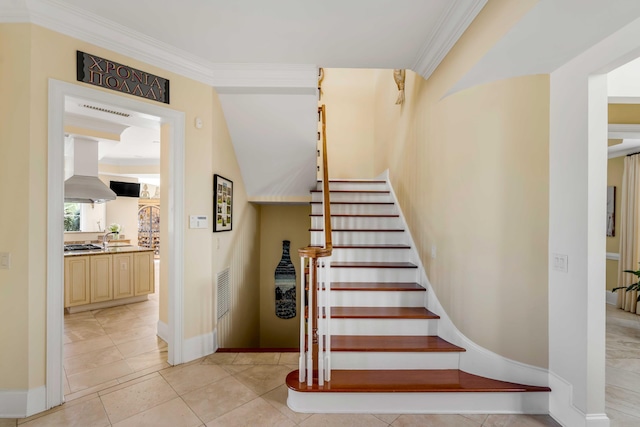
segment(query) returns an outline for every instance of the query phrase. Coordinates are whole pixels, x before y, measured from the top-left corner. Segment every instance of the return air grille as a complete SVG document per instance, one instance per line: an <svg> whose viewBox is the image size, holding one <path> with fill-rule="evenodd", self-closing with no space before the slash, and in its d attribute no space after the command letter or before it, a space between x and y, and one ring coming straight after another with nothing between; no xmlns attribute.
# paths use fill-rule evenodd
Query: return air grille
<svg viewBox="0 0 640 427"><path fill-rule="evenodd" d="M223 317L229 310L230 302L230 269L226 268L217 274L217 318L219 319Z"/></svg>
<svg viewBox="0 0 640 427"><path fill-rule="evenodd" d="M86 108L111 114L118 115L124 117L130 117L130 114L113 110L103 108L87 104L84 104L83 107Z"/></svg>

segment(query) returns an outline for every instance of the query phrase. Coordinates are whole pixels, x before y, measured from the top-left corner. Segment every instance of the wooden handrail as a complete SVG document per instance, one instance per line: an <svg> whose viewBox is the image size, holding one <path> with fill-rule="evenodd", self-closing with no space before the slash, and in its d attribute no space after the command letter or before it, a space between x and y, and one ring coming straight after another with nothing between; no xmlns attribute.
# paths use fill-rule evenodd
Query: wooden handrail
<svg viewBox="0 0 640 427"><path fill-rule="evenodd" d="M321 115L322 143L323 182L323 208L324 220L325 240L325 244L324 248L331 254L332 248L332 239L331 216L329 190L328 163L327 152L326 123L326 109L324 104L318 108Z"/></svg>

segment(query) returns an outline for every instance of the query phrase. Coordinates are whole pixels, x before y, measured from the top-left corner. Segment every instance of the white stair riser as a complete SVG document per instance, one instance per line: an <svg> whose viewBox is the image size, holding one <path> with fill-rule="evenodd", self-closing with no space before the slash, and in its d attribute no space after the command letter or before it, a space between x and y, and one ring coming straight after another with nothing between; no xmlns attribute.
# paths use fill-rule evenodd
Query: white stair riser
<svg viewBox="0 0 640 427"><path fill-rule="evenodd" d="M352 369L357 370L378 369L459 369L459 352L353 352L331 351L331 365L333 369Z"/></svg>
<svg viewBox="0 0 640 427"><path fill-rule="evenodd" d="M331 223L333 229L348 229L352 228L363 229L394 229L403 228L402 223L399 217L337 217L333 216ZM317 216L315 217L311 217L311 228L324 228L324 221L323 217Z"/></svg>
<svg viewBox="0 0 640 427"><path fill-rule="evenodd" d="M334 282L417 282L417 269L405 268L331 268L331 281Z"/></svg>
<svg viewBox="0 0 640 427"><path fill-rule="evenodd" d="M332 260L341 262L346 261L371 262L415 262L412 255L412 251L408 249L337 249L334 247L332 255Z"/></svg>
<svg viewBox="0 0 640 427"><path fill-rule="evenodd" d="M397 214L396 206L393 204L331 204L331 214L368 214L372 215L377 214ZM313 203L311 213L314 214L322 214L323 211L322 204L318 203Z"/></svg>
<svg viewBox="0 0 640 427"><path fill-rule="evenodd" d="M331 335L365 335L369 336L376 335L401 335L412 336L429 335L433 336L437 335L437 319L373 319L369 318L365 319L339 319L333 318L331 321Z"/></svg>
<svg viewBox="0 0 640 427"><path fill-rule="evenodd" d="M367 231L333 231L332 235L333 245L346 244L389 244L393 243L398 244L406 244L407 238L403 232L393 231L377 231L373 232ZM311 231L311 244L314 245L322 244L324 237L324 231Z"/></svg>
<svg viewBox="0 0 640 427"><path fill-rule="evenodd" d="M330 182L329 185L330 190L355 191L388 191L389 188L386 182L379 182L355 181L350 182ZM316 190L322 190L322 183L317 183Z"/></svg>
<svg viewBox="0 0 640 427"><path fill-rule="evenodd" d="M336 307L425 307L426 292L422 291L408 291L404 292L392 291L335 291L330 292L331 306Z"/></svg>
<svg viewBox="0 0 640 427"><path fill-rule="evenodd" d="M296 412L309 413L420 413L424 414L497 413L548 414L549 410L549 393L545 392L519 393L487 392L404 393L400 392L386 393L334 393L328 392L320 393L298 392L289 389L287 405Z"/></svg>
<svg viewBox="0 0 640 427"><path fill-rule="evenodd" d="M378 193L356 192L340 193L342 192L330 192L330 200L332 203L339 202L350 202L354 203L359 202L393 202L392 196L388 193ZM312 195L312 201L317 202L321 202L323 199L323 193L314 192Z"/></svg>

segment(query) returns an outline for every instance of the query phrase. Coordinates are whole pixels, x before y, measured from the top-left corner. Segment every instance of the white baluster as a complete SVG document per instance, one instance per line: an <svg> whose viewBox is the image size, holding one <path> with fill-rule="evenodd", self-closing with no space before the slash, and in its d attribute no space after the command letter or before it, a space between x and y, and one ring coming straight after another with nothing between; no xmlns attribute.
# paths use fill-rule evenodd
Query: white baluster
<svg viewBox="0 0 640 427"><path fill-rule="evenodd" d="M313 268L313 260L310 258L309 267L309 280L308 305L307 338L307 378L306 378L308 386L312 386L313 380L313 339L313 317L314 313L313 289L315 285L315 268Z"/></svg>
<svg viewBox="0 0 640 427"><path fill-rule="evenodd" d="M299 382L305 382L305 318L304 313L305 307L304 303L305 289L305 257L301 257L301 271L300 290L299 294L300 298L299 308L298 311L300 319L300 344L299 367Z"/></svg>
<svg viewBox="0 0 640 427"><path fill-rule="evenodd" d="M323 309L325 302L324 294L322 286L324 279L324 261L318 260L318 285L319 289L318 294L318 311L317 315L318 321L318 372L318 382L320 386L324 386L324 328Z"/></svg>
<svg viewBox="0 0 640 427"><path fill-rule="evenodd" d="M332 255L325 260L326 265L324 273L324 294L326 305L325 311L326 337L326 354L325 361L326 365L325 370L325 376L327 381L331 381L331 337L332 339L331 330L331 287L332 283L331 276L331 265Z"/></svg>

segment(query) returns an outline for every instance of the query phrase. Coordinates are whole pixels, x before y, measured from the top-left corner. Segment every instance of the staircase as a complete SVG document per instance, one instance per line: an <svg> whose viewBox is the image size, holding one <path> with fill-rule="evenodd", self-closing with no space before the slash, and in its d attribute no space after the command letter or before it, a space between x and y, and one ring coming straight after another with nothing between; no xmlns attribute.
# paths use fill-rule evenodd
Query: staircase
<svg viewBox="0 0 640 427"><path fill-rule="evenodd" d="M484 377L460 370L466 349L438 336L440 316L428 310L427 291L422 285L419 263L389 185L385 180L330 181L331 218L333 246L330 301L331 311L331 377L324 384L300 382L299 371L290 372L286 380L289 390L288 404L293 410L303 412L431 413L548 413L548 387L523 385ZM321 247L323 243L322 191L315 189L312 193L311 246ZM323 295L324 289L318 289L318 294Z"/></svg>

